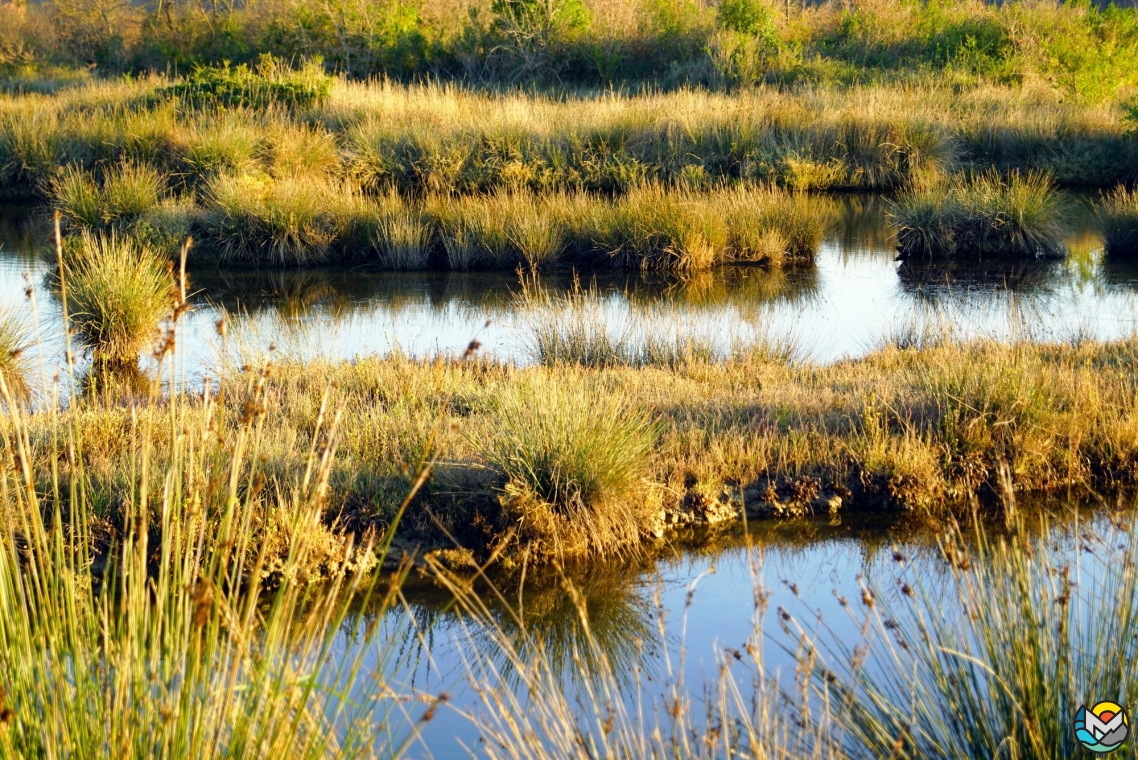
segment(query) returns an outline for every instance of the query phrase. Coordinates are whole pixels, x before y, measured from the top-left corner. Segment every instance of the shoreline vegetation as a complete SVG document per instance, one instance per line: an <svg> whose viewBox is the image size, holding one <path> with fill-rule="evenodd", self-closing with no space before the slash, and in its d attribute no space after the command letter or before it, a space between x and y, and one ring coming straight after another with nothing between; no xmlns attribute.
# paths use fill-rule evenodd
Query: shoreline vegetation
<svg viewBox="0 0 1138 760"><path fill-rule="evenodd" d="M197 11L183 2L109 9L49 0L0 6L0 195L41 198L64 212L72 229L112 230L174 257L187 235L196 238L195 259L269 267L363 261L395 269L541 268L693 270L737 261L775 266L811 261L826 226L825 192L860 191L895 193L898 242L903 256L1061 255L1063 234L1054 216L1057 188L1099 189L1114 256L1127 249L1125 196L1138 180L1138 76L1129 64L1138 54L1138 11L1114 6L904 2L899 0L773 8L760 0L729 0L704 6L685 0L495 0L485 7L456 0L446 14L413 4L354 11L339 2L315 10L282 0Z"/></svg>
<svg viewBox="0 0 1138 760"><path fill-rule="evenodd" d="M1015 511L1015 501L1058 493L1107 494L1129 488L1137 465L1135 341L1060 343L933 340L928 335L919 349L893 344L862 358L825 366L795 360L793 346L741 345L724 356L697 338L675 335L630 352L593 319L582 296L533 308L533 349L538 365L525 367L474 358L415 359L397 355L339 362L275 363L260 381L259 488L289 499L296 486L286 451L320 446L320 428L332 405L338 409L336 456L329 460L320 519L311 527L323 548L309 552L313 578L330 569L344 542L382 533L403 515L395 546L462 549L443 553L459 564L496 558L508 566L521 557L618 556L663 538L674 528L729 523L743 518L865 511L916 515L938 520L980 511ZM110 375L62 416L81 432L84 481L100 511L93 516L106 547L125 529L118 505L133 454L130 430L163 418L162 405L146 410L114 401L133 392ZM186 420L213 409L217 434L227 438L249 411L241 391L260 372L248 366L249 375L224 378L218 393L185 400ZM57 422L37 414L24 423L48 453L63 445ZM47 455L30 462L39 489L57 477L69 483L72 471ZM272 541L271 521L252 524L250 542ZM154 472L161 474L167 443L160 435L154 439ZM417 482L418 496L408 507L403 498ZM433 461L429 477L418 482L415 473Z"/></svg>
<svg viewBox="0 0 1138 760"><path fill-rule="evenodd" d="M356 83L326 79L328 96L304 107L286 99L268 104L212 86L194 100L195 79L94 82L48 94L0 94L0 193L37 196L64 212L70 231L111 230L174 258L185 236L196 238L195 260L270 267L365 262L392 269L535 269L552 267L687 270L740 262L777 266L811 261L829 222L827 191L886 191L897 194L895 221L902 255L1059 255L1063 228L1055 217L1058 187L1097 187L1106 192L1100 215L1117 205L1138 175L1138 130L1118 106L1088 106L1021 89L984 84L961 92L934 85L868 85L856 88L761 89L734 93L698 91L554 97L537 93L487 93L441 84Z"/></svg>

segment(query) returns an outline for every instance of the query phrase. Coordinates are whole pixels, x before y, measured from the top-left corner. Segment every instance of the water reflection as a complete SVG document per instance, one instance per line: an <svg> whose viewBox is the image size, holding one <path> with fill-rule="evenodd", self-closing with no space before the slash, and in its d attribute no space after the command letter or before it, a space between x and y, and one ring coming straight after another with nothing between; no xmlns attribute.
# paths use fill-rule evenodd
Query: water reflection
<svg viewBox="0 0 1138 760"><path fill-rule="evenodd" d="M454 595L441 585L423 581L405 591L408 612L421 635L422 652L405 652L414 662L431 651L438 630L451 632L463 619L467 645L494 664L498 672L513 683L513 660L505 654L510 650L524 662L543 656L557 678L598 677L604 665L613 668L621 679L650 664L656 653L653 642L656 623L646 565L620 562L595 563L543 570L522 583L517 577L495 577L492 585L483 580L473 583L477 600L477 610L456 601ZM462 579L453 577L446 585L451 588L464 586ZM596 659L597 648L604 653L605 664Z"/></svg>
<svg viewBox="0 0 1138 760"><path fill-rule="evenodd" d="M915 299L933 301L959 298L959 293L972 291L1009 292L1024 296L1053 296L1062 283L1065 263L1053 259L1047 260L1004 259L1000 258L971 259L963 258L945 261L903 261L897 269L901 290Z"/></svg>
<svg viewBox="0 0 1138 760"><path fill-rule="evenodd" d="M414 644L403 646L399 660L386 663L388 679L427 694L446 690L456 712L425 728L425 742L435 756L450 756L457 738L469 746L478 739L463 714L480 708L482 697L462 681L472 663L491 662L520 700L522 686L510 678L511 660L502 653L504 643L524 660L546 655L568 694L583 694L605 666L623 681L625 699L666 699L668 686L683 682L696 694L719 676L719 658L726 648L742 649L748 641L766 640L766 666L783 674L788 688L793 683L797 642L781 629L776 611L783 607L801 619L822 620L834 638L853 647L862 637L861 621L846 603L856 606L863 583L872 587L880 598L901 602L901 583L918 584L934 599L943 596L946 611L954 604L949 568L940 550L947 526L879 517L844 517L760 522L715 533L680 536L639 562L601 566L582 565L521 575L517 571L492 577L494 591L484 583L478 589L488 614L472 617L443 589L422 579L404 590L407 605L386 619L388 641L404 641L409 629L419 632ZM1031 517L1017 527L1060 566L1070 562L1092 585L1109 553L1101 550L1119 534L1111 522L1130 519L1117 508L1090 508L1082 504L1055 503L1048 505L1022 505ZM974 551L975 536L966 527L958 535L968 551ZM995 541L1008 530L1000 521L987 527ZM583 620L599 647L587 647ZM759 594L765 603L766 615L755 616ZM597 648L608 662L595 659Z"/></svg>
<svg viewBox="0 0 1138 760"><path fill-rule="evenodd" d="M877 195L852 195L818 200L833 208L833 224L814 265L781 269L742 267L672 276L617 272L542 274L541 286L553 296L580 287L601 295L604 316L616 327L633 322L643 326L643 335L689 332L699 336L716 336L728 349L732 341L775 336L800 346L808 358L826 362L866 353L914 324L949 321L958 335L1057 337L1076 335L1109 339L1131 334L1138 316L1138 267L1103 259L1095 222L1084 199L1067 198L1070 256L1064 261L1031 262L990 259L933 263L897 262L886 217L888 200ZM414 354L460 351L477 335L486 352L507 360L529 361L526 320L518 313L519 278L513 273L385 272L368 266L295 270L237 270L195 265L190 256L194 311L187 318L184 342L192 375L215 373L222 354L214 324L228 314L233 340L246 355L264 354L270 344L295 346L298 355L336 359L400 350ZM51 263L47 226L31 206L0 206L0 300L19 306L23 303L24 271L38 284ZM41 328L51 351L59 348L58 304L41 296Z"/></svg>

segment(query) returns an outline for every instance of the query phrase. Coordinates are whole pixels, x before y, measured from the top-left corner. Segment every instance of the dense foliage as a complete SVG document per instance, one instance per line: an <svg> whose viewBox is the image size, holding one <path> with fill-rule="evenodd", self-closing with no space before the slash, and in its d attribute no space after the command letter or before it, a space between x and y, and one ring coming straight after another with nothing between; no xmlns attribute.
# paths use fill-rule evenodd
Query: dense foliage
<svg viewBox="0 0 1138 760"><path fill-rule="evenodd" d="M724 0L707 4L686 0L466 0L332 0L314 5L296 0L209 4L196 0L172 0L156 3L113 3L106 0L19 0L0 5L0 71L12 75L31 68L88 66L111 72L168 71L183 73L203 65L255 63L265 53L292 62L320 57L329 70L355 77L381 76L404 80L456 78L477 83L558 83L578 85L648 82L666 86L688 83L719 85L802 81L856 83L928 77L1004 82L1041 81L1084 101L1101 102L1138 87L1138 14L1132 9L1086 2L985 4L971 0L872 0L814 5L771 4L766 0Z"/></svg>

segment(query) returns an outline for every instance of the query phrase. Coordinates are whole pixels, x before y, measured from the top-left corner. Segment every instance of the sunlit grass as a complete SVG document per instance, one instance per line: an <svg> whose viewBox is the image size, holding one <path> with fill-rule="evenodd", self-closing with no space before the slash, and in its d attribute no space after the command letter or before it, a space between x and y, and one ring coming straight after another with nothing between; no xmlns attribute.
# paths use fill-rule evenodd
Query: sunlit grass
<svg viewBox="0 0 1138 760"><path fill-rule="evenodd" d="M1025 257L1059 256L1066 252L1063 242L1064 226L1053 181L1049 176L1036 172L1022 174L1015 172L1006 179L994 173L983 174L964 179L953 179L946 185L939 184L905 194L892 207L891 222L895 226L899 250L905 257L928 258L959 256L1002 255Z"/></svg>
<svg viewBox="0 0 1138 760"><path fill-rule="evenodd" d="M1119 187L1102 199L1098 206L1097 211L1103 231L1104 249L1108 256L1131 257L1138 255L1138 191Z"/></svg>
<svg viewBox="0 0 1138 760"><path fill-rule="evenodd" d="M503 479L505 517L516 524L529 547L554 557L588 553L603 555L628 549L636 544L645 530L650 509L644 504L643 483L659 430L649 415L635 408L618 392L599 393L560 381L554 374L535 374L524 383L503 390L495 401L494 434L479 447L485 460Z"/></svg>
<svg viewBox="0 0 1138 760"><path fill-rule="evenodd" d="M80 342L92 351L96 359L115 365L135 365L142 351L157 340L160 322L170 314L173 301L174 280L166 258L128 238L85 232L64 260L64 281L72 325Z"/></svg>

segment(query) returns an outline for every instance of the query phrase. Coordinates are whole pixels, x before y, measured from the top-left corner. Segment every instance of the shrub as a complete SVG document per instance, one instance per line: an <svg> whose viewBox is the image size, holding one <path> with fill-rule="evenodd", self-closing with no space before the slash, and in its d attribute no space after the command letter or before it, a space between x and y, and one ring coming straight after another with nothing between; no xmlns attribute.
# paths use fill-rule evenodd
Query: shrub
<svg viewBox="0 0 1138 760"><path fill-rule="evenodd" d="M1110 256L1138 256L1138 190L1129 190L1120 186L1100 201L1097 209L1097 213L1102 229L1105 253Z"/></svg>
<svg viewBox="0 0 1138 760"><path fill-rule="evenodd" d="M217 67L198 67L182 81L162 88L159 92L160 96L177 100L192 108L249 108L261 110L274 106L281 106L293 109L304 109L322 105L327 99L331 91L332 79L324 73L320 60L310 62L297 71L289 69L267 53L255 67L241 65L231 68L228 63Z"/></svg>
<svg viewBox="0 0 1138 760"><path fill-rule="evenodd" d="M157 336L159 324L171 312L174 281L166 260L149 249L127 238L84 232L64 264L64 279L71 326L82 344L91 350L97 359L109 365L130 365L137 361L140 351Z"/></svg>
<svg viewBox="0 0 1138 760"><path fill-rule="evenodd" d="M1058 198L1049 175L1036 172L1021 173L1016 170L1006 180L993 172L952 180L946 185L935 185L903 195L891 207L890 220L896 229L899 249L903 256L941 257L962 254L998 254L1025 257L1060 256L1065 250L1063 239L1065 228L1059 216Z"/></svg>
<svg viewBox="0 0 1138 760"><path fill-rule="evenodd" d="M499 395L499 406L494 418L494 434L477 443L487 463L502 475L505 515L517 523L523 537L533 542L538 550L554 554L613 553L637 543L646 517L644 502L637 491L646 472L659 429L644 412L633 408L619 393L605 393L538 374L530 384L511 387Z"/></svg>

